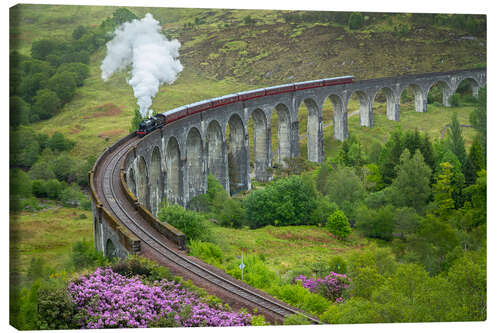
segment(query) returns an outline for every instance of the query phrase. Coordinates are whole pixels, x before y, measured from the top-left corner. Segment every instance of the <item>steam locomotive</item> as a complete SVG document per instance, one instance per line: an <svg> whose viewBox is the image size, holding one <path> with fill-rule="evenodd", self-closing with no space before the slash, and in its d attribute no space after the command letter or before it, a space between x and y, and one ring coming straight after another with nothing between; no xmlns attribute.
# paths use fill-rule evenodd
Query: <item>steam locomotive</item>
<svg viewBox="0 0 500 333"><path fill-rule="evenodd" d="M176 108L150 118L144 120L140 123L136 134L141 137L167 124L188 116L214 108L242 101L245 101L261 97L321 87L345 84L349 84L354 82L354 76L343 76L339 77L281 85L237 93L198 102Z"/></svg>

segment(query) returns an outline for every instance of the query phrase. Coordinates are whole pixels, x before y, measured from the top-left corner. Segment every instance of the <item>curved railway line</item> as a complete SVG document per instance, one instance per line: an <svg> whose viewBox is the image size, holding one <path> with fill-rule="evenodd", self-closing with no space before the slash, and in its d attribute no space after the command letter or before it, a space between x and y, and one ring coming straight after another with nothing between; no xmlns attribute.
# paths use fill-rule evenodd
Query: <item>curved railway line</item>
<svg viewBox="0 0 500 333"><path fill-rule="evenodd" d="M116 220L140 241L140 255L155 261L164 266L168 267L173 274L191 280L196 285L205 289L210 293L214 294L236 309L244 307L250 310L256 307L270 322L282 322L285 317L292 314L300 314L306 317L313 323L318 324L322 323L317 318L278 300L228 275L222 271L195 258L186 255L177 245L147 223L127 197L122 188L120 182L121 163L127 153L140 139L136 137L130 137L126 140L122 140L110 148L98 159L90 176L93 178L91 182L98 203L102 204L102 209Z"/></svg>

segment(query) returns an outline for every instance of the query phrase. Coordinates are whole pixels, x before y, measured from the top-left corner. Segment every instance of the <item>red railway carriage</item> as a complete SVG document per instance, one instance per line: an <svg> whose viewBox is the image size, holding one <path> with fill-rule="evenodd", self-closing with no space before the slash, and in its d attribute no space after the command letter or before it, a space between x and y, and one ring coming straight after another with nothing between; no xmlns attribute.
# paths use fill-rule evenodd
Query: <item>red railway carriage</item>
<svg viewBox="0 0 500 333"><path fill-rule="evenodd" d="M239 96L239 100L242 101L244 101L260 97L265 96L265 89L263 88L260 89L252 90L236 94Z"/></svg>
<svg viewBox="0 0 500 333"><path fill-rule="evenodd" d="M265 88L265 95L268 96L273 95L290 92L295 91L295 87L294 84L283 84L285 85L280 85L267 88Z"/></svg>
<svg viewBox="0 0 500 333"><path fill-rule="evenodd" d="M295 86L295 90L302 90L314 88L323 86L323 80L314 80L312 81L307 81L294 84Z"/></svg>
<svg viewBox="0 0 500 333"><path fill-rule="evenodd" d="M323 80L323 85L326 86L337 85L342 84L346 84L353 83L354 79L354 77L352 76L345 76L341 77L329 78Z"/></svg>
<svg viewBox="0 0 500 333"><path fill-rule="evenodd" d="M186 106L183 106L176 108L166 112L164 114L166 118L166 122L167 124L175 121L186 116L187 114L187 108Z"/></svg>
<svg viewBox="0 0 500 333"><path fill-rule="evenodd" d="M231 95L227 95L220 97L215 98L211 100L212 102L212 106L213 108L229 104L239 101L239 96L236 94L229 94Z"/></svg>
<svg viewBox="0 0 500 333"><path fill-rule="evenodd" d="M197 113L207 110L212 107L212 102L210 101L205 100L199 102L193 103L187 106L187 111L188 115L196 114Z"/></svg>
<svg viewBox="0 0 500 333"><path fill-rule="evenodd" d="M141 123L137 132L138 136L143 136L164 125L175 121L187 116L225 105L240 101L244 101L265 96L269 96L301 90L311 89L319 87L353 83L355 78L352 76L344 76L340 77L330 78L320 80L316 80L301 82L293 84L285 84L271 87L252 90L235 94L231 94L215 98L210 100L206 100L179 107L145 120Z"/></svg>

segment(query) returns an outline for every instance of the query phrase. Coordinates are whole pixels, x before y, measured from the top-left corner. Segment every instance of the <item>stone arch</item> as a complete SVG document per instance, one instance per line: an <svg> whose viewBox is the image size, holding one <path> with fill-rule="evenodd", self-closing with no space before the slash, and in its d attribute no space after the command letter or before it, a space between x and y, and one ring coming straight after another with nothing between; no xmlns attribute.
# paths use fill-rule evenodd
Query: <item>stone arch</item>
<svg viewBox="0 0 500 333"><path fill-rule="evenodd" d="M264 181L268 180L268 172L267 170L269 166L268 159L269 154L268 150L269 144L269 140L267 123L267 119L265 114L263 110L257 108L251 113L251 117L253 121L253 157L255 168L255 175L256 179L260 181Z"/></svg>
<svg viewBox="0 0 500 333"><path fill-rule="evenodd" d="M188 133L186 141L186 159L187 185L188 201L203 192L203 162L204 158L203 151L203 145L201 135L199 131L196 127L192 127Z"/></svg>
<svg viewBox="0 0 500 333"><path fill-rule="evenodd" d="M127 177L126 176L127 185L130 191L136 196L137 196L137 191L135 177L135 173L133 167L130 167L126 175Z"/></svg>
<svg viewBox="0 0 500 333"><path fill-rule="evenodd" d="M307 157L309 161L316 162L321 162L322 157L321 132L321 112L315 100L307 96L299 105L299 107L304 103L307 109Z"/></svg>
<svg viewBox="0 0 500 333"><path fill-rule="evenodd" d="M480 87L479 83L475 78L468 76L466 77L460 78L458 81L457 79L455 91L453 93L457 92L457 91L462 83L466 82L470 82L471 84L472 96L477 98L478 97L479 87Z"/></svg>
<svg viewBox="0 0 500 333"><path fill-rule="evenodd" d="M385 95L386 103L386 115L387 119L399 121L400 120L399 99L398 97L392 89L388 87L383 87L377 91L373 97L374 101L376 97L380 92L384 97ZM372 104L373 106L373 102L372 100Z"/></svg>
<svg viewBox="0 0 500 333"><path fill-rule="evenodd" d="M108 239L106 242L105 253L106 257L111 258L117 257L117 250L112 240L108 238Z"/></svg>
<svg viewBox="0 0 500 333"><path fill-rule="evenodd" d="M224 140L221 126L217 120L212 120L209 125L207 131L207 137L206 137L208 157L208 172L214 175L214 176L226 189L226 177L227 173L226 168L225 153Z"/></svg>
<svg viewBox="0 0 500 333"><path fill-rule="evenodd" d="M163 197L162 175L161 164L161 156L159 147L155 146L152 153L150 168L150 202L151 210L152 214L156 216L159 206Z"/></svg>
<svg viewBox="0 0 500 333"><path fill-rule="evenodd" d="M350 95L348 101L352 97L353 93L358 98L360 105L359 114L360 122L360 126L369 127L373 127L373 114L372 105L371 101L366 92L359 90L357 90Z"/></svg>
<svg viewBox="0 0 500 333"><path fill-rule="evenodd" d="M415 108L415 112L426 112L427 110L427 94L430 89L430 87L424 95L424 90L420 85L413 83L412 83L402 87L399 97L399 101L400 100L404 90L408 88L413 94L414 98Z"/></svg>
<svg viewBox="0 0 500 333"><path fill-rule="evenodd" d="M179 145L175 137L171 137L168 141L167 147L166 160L166 198L168 202L173 203L181 203L181 180L180 155L180 150Z"/></svg>
<svg viewBox="0 0 500 333"><path fill-rule="evenodd" d="M141 155L139 157L137 168L136 182L137 188L137 198L140 204L141 204L148 209L150 209L149 200L149 195L148 186L149 182L148 171L145 159Z"/></svg>
<svg viewBox="0 0 500 333"><path fill-rule="evenodd" d="M247 171L248 160L246 146L246 135L244 126L242 120L238 114L233 114L230 118L227 125L229 128L229 136L226 140L227 146L227 156L230 191L231 195L247 189L247 178L248 169Z"/></svg>
<svg viewBox="0 0 500 333"><path fill-rule="evenodd" d="M323 103L323 119L325 118L324 114L325 114L324 108L326 100L329 100L333 107L333 118L331 119L333 123L332 127L333 133L333 137L339 140L344 140L344 137L347 133L347 110L345 110L343 101L341 97L336 94L331 94L326 97Z"/></svg>
<svg viewBox="0 0 500 333"><path fill-rule="evenodd" d="M291 119L290 112L287 106L281 103L275 107L278 119L277 130L277 163L281 165L286 166L286 159L291 158Z"/></svg>
<svg viewBox="0 0 500 333"><path fill-rule="evenodd" d="M449 83L443 80L438 80L431 83L427 89L426 89L424 97L424 102L427 103L427 101L428 95L431 89L435 86L437 86L442 89L442 104L447 107L450 107L449 98L454 92L451 87ZM417 97L415 94L415 103L417 103ZM416 111L419 112L417 108L416 106Z"/></svg>

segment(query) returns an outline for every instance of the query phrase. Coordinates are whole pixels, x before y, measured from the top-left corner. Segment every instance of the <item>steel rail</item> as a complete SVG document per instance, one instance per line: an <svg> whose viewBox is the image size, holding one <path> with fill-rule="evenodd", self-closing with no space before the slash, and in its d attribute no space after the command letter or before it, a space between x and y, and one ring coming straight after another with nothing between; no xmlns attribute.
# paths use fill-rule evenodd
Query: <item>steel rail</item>
<svg viewBox="0 0 500 333"><path fill-rule="evenodd" d="M137 140L130 140L125 142L120 146L115 148L104 161L102 166L104 171L102 176L101 187L106 203L110 207L112 212L123 224L128 229L152 249L156 251L159 255L197 276L245 300L258 306L274 313L283 318L291 314L299 314L316 324L322 324L317 318L272 300L271 296L267 298L259 294L241 286L211 271L168 247L133 218L121 202L116 193L112 182L117 178L116 172L120 172L120 161L125 155L129 147ZM127 219L133 224L127 223Z"/></svg>

